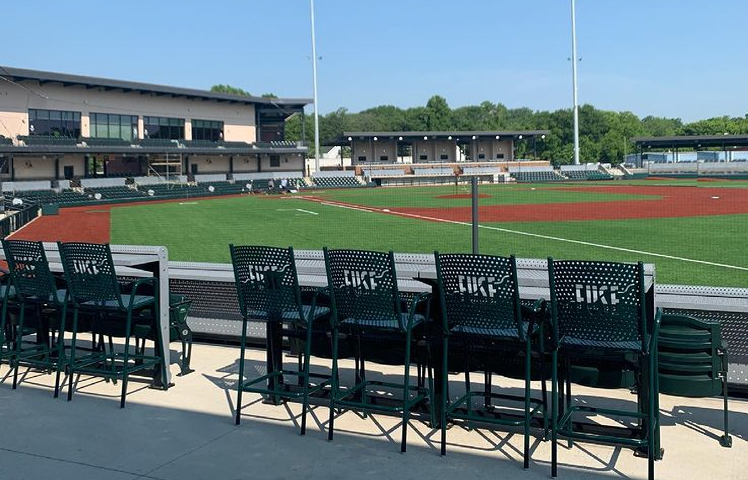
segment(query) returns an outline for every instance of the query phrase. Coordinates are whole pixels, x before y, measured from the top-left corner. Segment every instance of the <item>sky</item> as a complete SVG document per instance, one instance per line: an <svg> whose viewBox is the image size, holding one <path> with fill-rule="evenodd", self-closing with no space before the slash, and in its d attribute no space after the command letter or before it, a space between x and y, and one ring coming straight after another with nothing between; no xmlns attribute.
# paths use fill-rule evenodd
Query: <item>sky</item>
<svg viewBox="0 0 748 480"><path fill-rule="evenodd" d="M344 107L353 112L384 104L405 108L422 105L435 93L444 97L452 108L488 101L537 110L568 108L572 105L570 0L315 0L318 65L319 109L322 114ZM114 1L110 0L32 1L1 0L3 21L0 65L203 89L219 83L240 87L256 95L271 92L281 97L312 98L312 74L309 0L144 0ZM741 116L748 114L748 34L748 1L736 0L577 0L579 102L608 110L631 111L641 117L649 115L682 118L685 122L722 115Z"/></svg>

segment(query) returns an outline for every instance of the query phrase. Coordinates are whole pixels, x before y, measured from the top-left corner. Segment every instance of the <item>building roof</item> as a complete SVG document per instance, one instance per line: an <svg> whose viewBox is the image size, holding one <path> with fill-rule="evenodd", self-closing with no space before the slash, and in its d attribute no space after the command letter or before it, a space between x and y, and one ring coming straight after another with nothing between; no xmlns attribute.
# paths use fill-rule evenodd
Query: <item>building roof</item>
<svg viewBox="0 0 748 480"><path fill-rule="evenodd" d="M55 155L76 154L80 155L97 154L104 154L134 156L150 154L154 154L215 155L236 155L279 154L296 153L304 155L308 152L308 147L301 145L297 146L285 145L275 145L265 142L261 142L253 144L248 144L244 147L235 146L227 147L193 146L166 147L160 146L113 146L93 145L89 146L71 145L34 145L28 146L6 145L0 145L0 156L47 155Z"/></svg>
<svg viewBox="0 0 748 480"><path fill-rule="evenodd" d="M647 148L674 148L678 147L689 148L699 148L718 147L722 148L731 147L748 147L748 135L686 135L684 136L641 137L634 137L631 139L638 147Z"/></svg>
<svg viewBox="0 0 748 480"><path fill-rule="evenodd" d="M196 89L160 85L129 81L69 74L34 70L0 66L0 80L4 79L16 82L27 80L37 81L41 84L50 83L57 83L67 86L79 85L88 88L102 88L108 90L120 90L127 92L148 93L150 94L233 103L274 105L282 107L289 107L302 108L308 104L313 103L311 99L305 98L270 98L229 94Z"/></svg>
<svg viewBox="0 0 748 480"><path fill-rule="evenodd" d="M398 141L409 142L427 137L430 139L449 139L451 136L455 141L464 142L468 142L474 137L481 139L500 137L516 139L525 138L541 137L550 133L550 130L517 130L515 131L401 131L377 132L373 131L367 132L345 132L339 137L329 140L326 144L337 145L348 145L352 139L372 139L375 137L385 139L398 139Z"/></svg>

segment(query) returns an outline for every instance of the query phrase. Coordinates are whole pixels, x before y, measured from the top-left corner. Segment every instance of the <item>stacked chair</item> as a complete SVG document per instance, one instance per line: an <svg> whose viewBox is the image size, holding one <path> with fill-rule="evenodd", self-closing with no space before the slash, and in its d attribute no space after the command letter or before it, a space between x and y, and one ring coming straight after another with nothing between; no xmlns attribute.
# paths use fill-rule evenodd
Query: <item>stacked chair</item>
<svg viewBox="0 0 748 480"><path fill-rule="evenodd" d="M332 313L332 346L333 366L328 439L333 440L335 409L353 409L366 413L370 411L401 413L402 417L401 453L406 451L408 424L412 408L428 401L433 384L431 372L429 368L429 388L424 387L420 379L415 385L411 385L411 363L418 362L418 355L428 356L428 345L425 341L428 315L429 295L420 293L409 301L403 301L399 293L393 253L374 252L355 250L329 250L325 248L324 253ZM404 366L402 383L371 380L366 378L366 358L379 354L381 347L395 353L387 359L376 359ZM339 340L342 335L357 348L357 365L354 385L345 389L341 387L338 377ZM384 400L379 393L399 390L402 395L393 394ZM430 413L433 421L433 409Z"/></svg>
<svg viewBox="0 0 748 480"><path fill-rule="evenodd" d="M648 306L643 263L629 264L605 262L559 261L548 258L552 336L552 477L557 476L557 445L559 436L574 439L621 445L638 449L648 456L648 479L654 479L654 462L659 455L657 348L658 329L661 313ZM639 401L637 411L626 411L598 408L586 404L572 405L570 368L576 361L592 359L603 358L610 362L617 362L620 368L634 370L639 378ZM633 436L609 431L596 432L579 427L572 415L580 413L630 418L637 423ZM566 392L562 413L559 408L559 388L566 382ZM564 376L559 376L559 364Z"/></svg>
<svg viewBox="0 0 748 480"><path fill-rule="evenodd" d="M523 318L520 301L515 258L465 254L441 254L435 252L443 336L442 359L441 454L446 454L446 426L448 421L459 420L522 427L524 436L523 467L529 469L530 447L530 423L533 416L541 414L546 435L548 431L547 402L542 354L543 322L533 322L535 317ZM493 393L490 386L490 374L486 378L486 389L482 391L471 391L470 372L476 369L486 372L499 371L504 367L517 361L521 362L524 384L524 396ZM448 385L449 363L459 352L465 374L465 394L456 401L449 402ZM491 398L523 403L523 415L519 418L494 416L491 407ZM531 387L533 352L540 361L543 400L532 400ZM485 399L485 409L476 409L472 400L476 397Z"/></svg>
<svg viewBox="0 0 748 480"><path fill-rule="evenodd" d="M328 375L310 373L310 361L313 332L320 320L329 318L330 309L316 305L316 294L310 305L303 304L292 249L256 246L239 246L229 245L235 277L240 310L243 318L235 424L240 424L243 392L252 392L267 396L274 401L281 399L301 398L303 405L301 421L301 435L305 434L309 395L320 391L331 383ZM267 348L271 365L267 374L255 378L245 379L245 359L248 322L258 322L267 324ZM303 360L298 371L281 368L281 342L283 338L304 340ZM283 381L286 376L295 376L300 381L301 389L293 389ZM317 381L314 385L310 385L310 379Z"/></svg>
<svg viewBox="0 0 748 480"><path fill-rule="evenodd" d="M719 439L720 445L727 448L732 447L732 440L728 432L728 390L727 385L728 357L727 344L722 340L721 327L718 322L708 322L684 315L672 314L663 314L660 327L658 345L659 383L660 393L684 397L703 397L722 396L724 403L723 435Z"/></svg>

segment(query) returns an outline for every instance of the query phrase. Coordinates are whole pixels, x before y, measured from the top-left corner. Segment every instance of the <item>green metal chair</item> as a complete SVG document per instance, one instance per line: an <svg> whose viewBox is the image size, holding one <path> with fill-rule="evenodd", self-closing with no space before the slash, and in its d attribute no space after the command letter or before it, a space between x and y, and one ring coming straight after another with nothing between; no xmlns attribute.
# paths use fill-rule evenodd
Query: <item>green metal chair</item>
<svg viewBox="0 0 748 480"><path fill-rule="evenodd" d="M15 301L15 288L10 282L10 276L8 270L2 269L0 272L2 275L0 278L0 296L2 296L2 313L0 317L0 363L7 362L12 367L12 362L15 352L13 330L11 324L7 322L8 314L8 310L11 302Z"/></svg>
<svg viewBox="0 0 748 480"><path fill-rule="evenodd" d="M654 479L654 461L659 455L658 432L657 331L661 312L654 312L648 307L643 264L581 261L555 261L549 257L548 264L551 304L552 338L552 476L557 477L557 450L558 436L626 446L645 450L648 458L648 479ZM638 393L646 399L635 412L571 404L571 385L567 385L566 405L563 414L559 419L559 385L558 366L561 359L567 367L577 359L593 358L597 356L618 357L622 369L634 369L639 376ZM583 428L572 419L576 412L582 412L636 419L639 427L634 435L611 430L596 432Z"/></svg>
<svg viewBox="0 0 748 480"><path fill-rule="evenodd" d="M302 399L301 435L305 435L309 396L331 385L329 376L310 372L310 361L312 341L315 324L321 320L329 318L330 308L316 305L316 293L310 305L303 304L295 265L293 249L261 246L240 246L230 245L230 249L240 310L243 318L235 424L240 424L243 392L250 392L268 396L272 399ZM267 324L267 348L269 364L267 375L245 380L245 359L248 322L258 322ZM298 370L283 369L277 362L282 348L281 340L285 338L303 340L303 359ZM292 389L290 384L284 384L284 376L294 376L300 379L301 389ZM316 380L315 384L310 384L310 379Z"/></svg>
<svg viewBox="0 0 748 480"><path fill-rule="evenodd" d="M523 468L529 468L530 448L530 423L533 416L541 413L546 433L548 428L545 374L541 372L543 399L538 400L531 398L533 340L538 348L542 344L543 325L524 320L519 295L515 256L506 257L466 254L441 254L435 252L437 276L442 317L443 341L442 370L443 374L441 416L441 455L446 454L446 422L453 419L510 426L522 426L524 435ZM517 361L522 362L524 377L524 396L493 393L488 385L484 391L471 390L469 372L475 370L470 364L488 373L494 370L501 373L502 364ZM461 351L464 359L466 393L456 401L450 403L448 392L448 363L452 349ZM524 412L521 419L493 415L488 409L476 409L473 405L473 397L524 402ZM542 352L538 352L541 366L542 371Z"/></svg>
<svg viewBox="0 0 748 480"><path fill-rule="evenodd" d="M72 400L73 390L73 378L77 372L114 379L122 378L120 408L124 408L129 377L133 372L164 367L166 361L159 354L159 349L155 347L153 356L131 352L131 339L134 335L134 316L141 318L141 312L148 310L155 325L159 322L159 305L157 280L153 277L141 278L132 283L129 294L123 294L114 266L109 244L74 243L57 243L67 284L69 299L73 312L70 354L67 364L69 382L67 396L68 401ZM123 337L125 342L122 351L106 350L96 351L82 358L75 357L80 314L92 315L91 326L92 331L101 335ZM155 328L158 336L156 346L166 341L160 337L161 328ZM140 295L140 289L149 286L149 295ZM59 356L64 355L64 348L61 342Z"/></svg>
<svg viewBox="0 0 748 480"><path fill-rule="evenodd" d="M428 316L429 294L422 293L415 296L405 309L399 293L393 252L386 253L354 250L330 250L323 248L332 310L332 346L333 368L328 431L328 440L333 440L335 408L357 409L364 412L377 411L402 414L401 452L406 452L407 432L411 409L429 399L433 390L433 379L429 368L429 388L410 384L410 368L413 350L419 348L420 335L415 334L416 329L425 328ZM403 352L401 359L391 359L404 366L403 383L367 380L365 363L369 342L375 341L390 347L402 345ZM341 333L358 345L356 377L355 385L347 389L341 388L338 376L339 344ZM369 394L370 387L395 389L402 392L402 398L384 402ZM425 305L425 315L416 312ZM427 342L421 342L424 347L428 348ZM433 424L433 407L430 412Z"/></svg>
<svg viewBox="0 0 748 480"><path fill-rule="evenodd" d="M728 390L727 383L728 361L727 343L722 340L720 323L716 322L706 322L686 315L670 314L663 314L660 327L658 345L659 387L661 393L685 397L701 397L724 396L724 433L720 438L720 445L728 448L733 445L728 428Z"/></svg>
<svg viewBox="0 0 748 480"><path fill-rule="evenodd" d="M21 364L36 367L40 367L49 370L57 368L57 350L50 341L49 336L50 330L57 332L58 342L64 336L61 329L66 312L66 289L57 289L55 280L51 272L42 242L3 239L2 244L9 270L9 275L16 297L18 312L15 341L13 351L13 389L17 388L19 367ZM23 339L27 332L36 334L36 342L24 344ZM35 309L35 316L32 323L28 323L27 308ZM5 301L2 324L6 324L7 309ZM58 317L55 322L47 324L47 318ZM54 390L57 398L58 391Z"/></svg>

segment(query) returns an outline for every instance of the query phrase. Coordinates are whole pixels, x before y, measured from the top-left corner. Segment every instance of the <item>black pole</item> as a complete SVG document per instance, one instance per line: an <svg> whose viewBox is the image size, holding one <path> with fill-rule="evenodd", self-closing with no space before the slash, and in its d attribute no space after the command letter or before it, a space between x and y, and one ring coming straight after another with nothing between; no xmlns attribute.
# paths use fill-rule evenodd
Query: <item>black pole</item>
<svg viewBox="0 0 748 480"><path fill-rule="evenodd" d="M478 254L478 185L476 176L472 176L471 180L472 196L472 250L473 254Z"/></svg>

